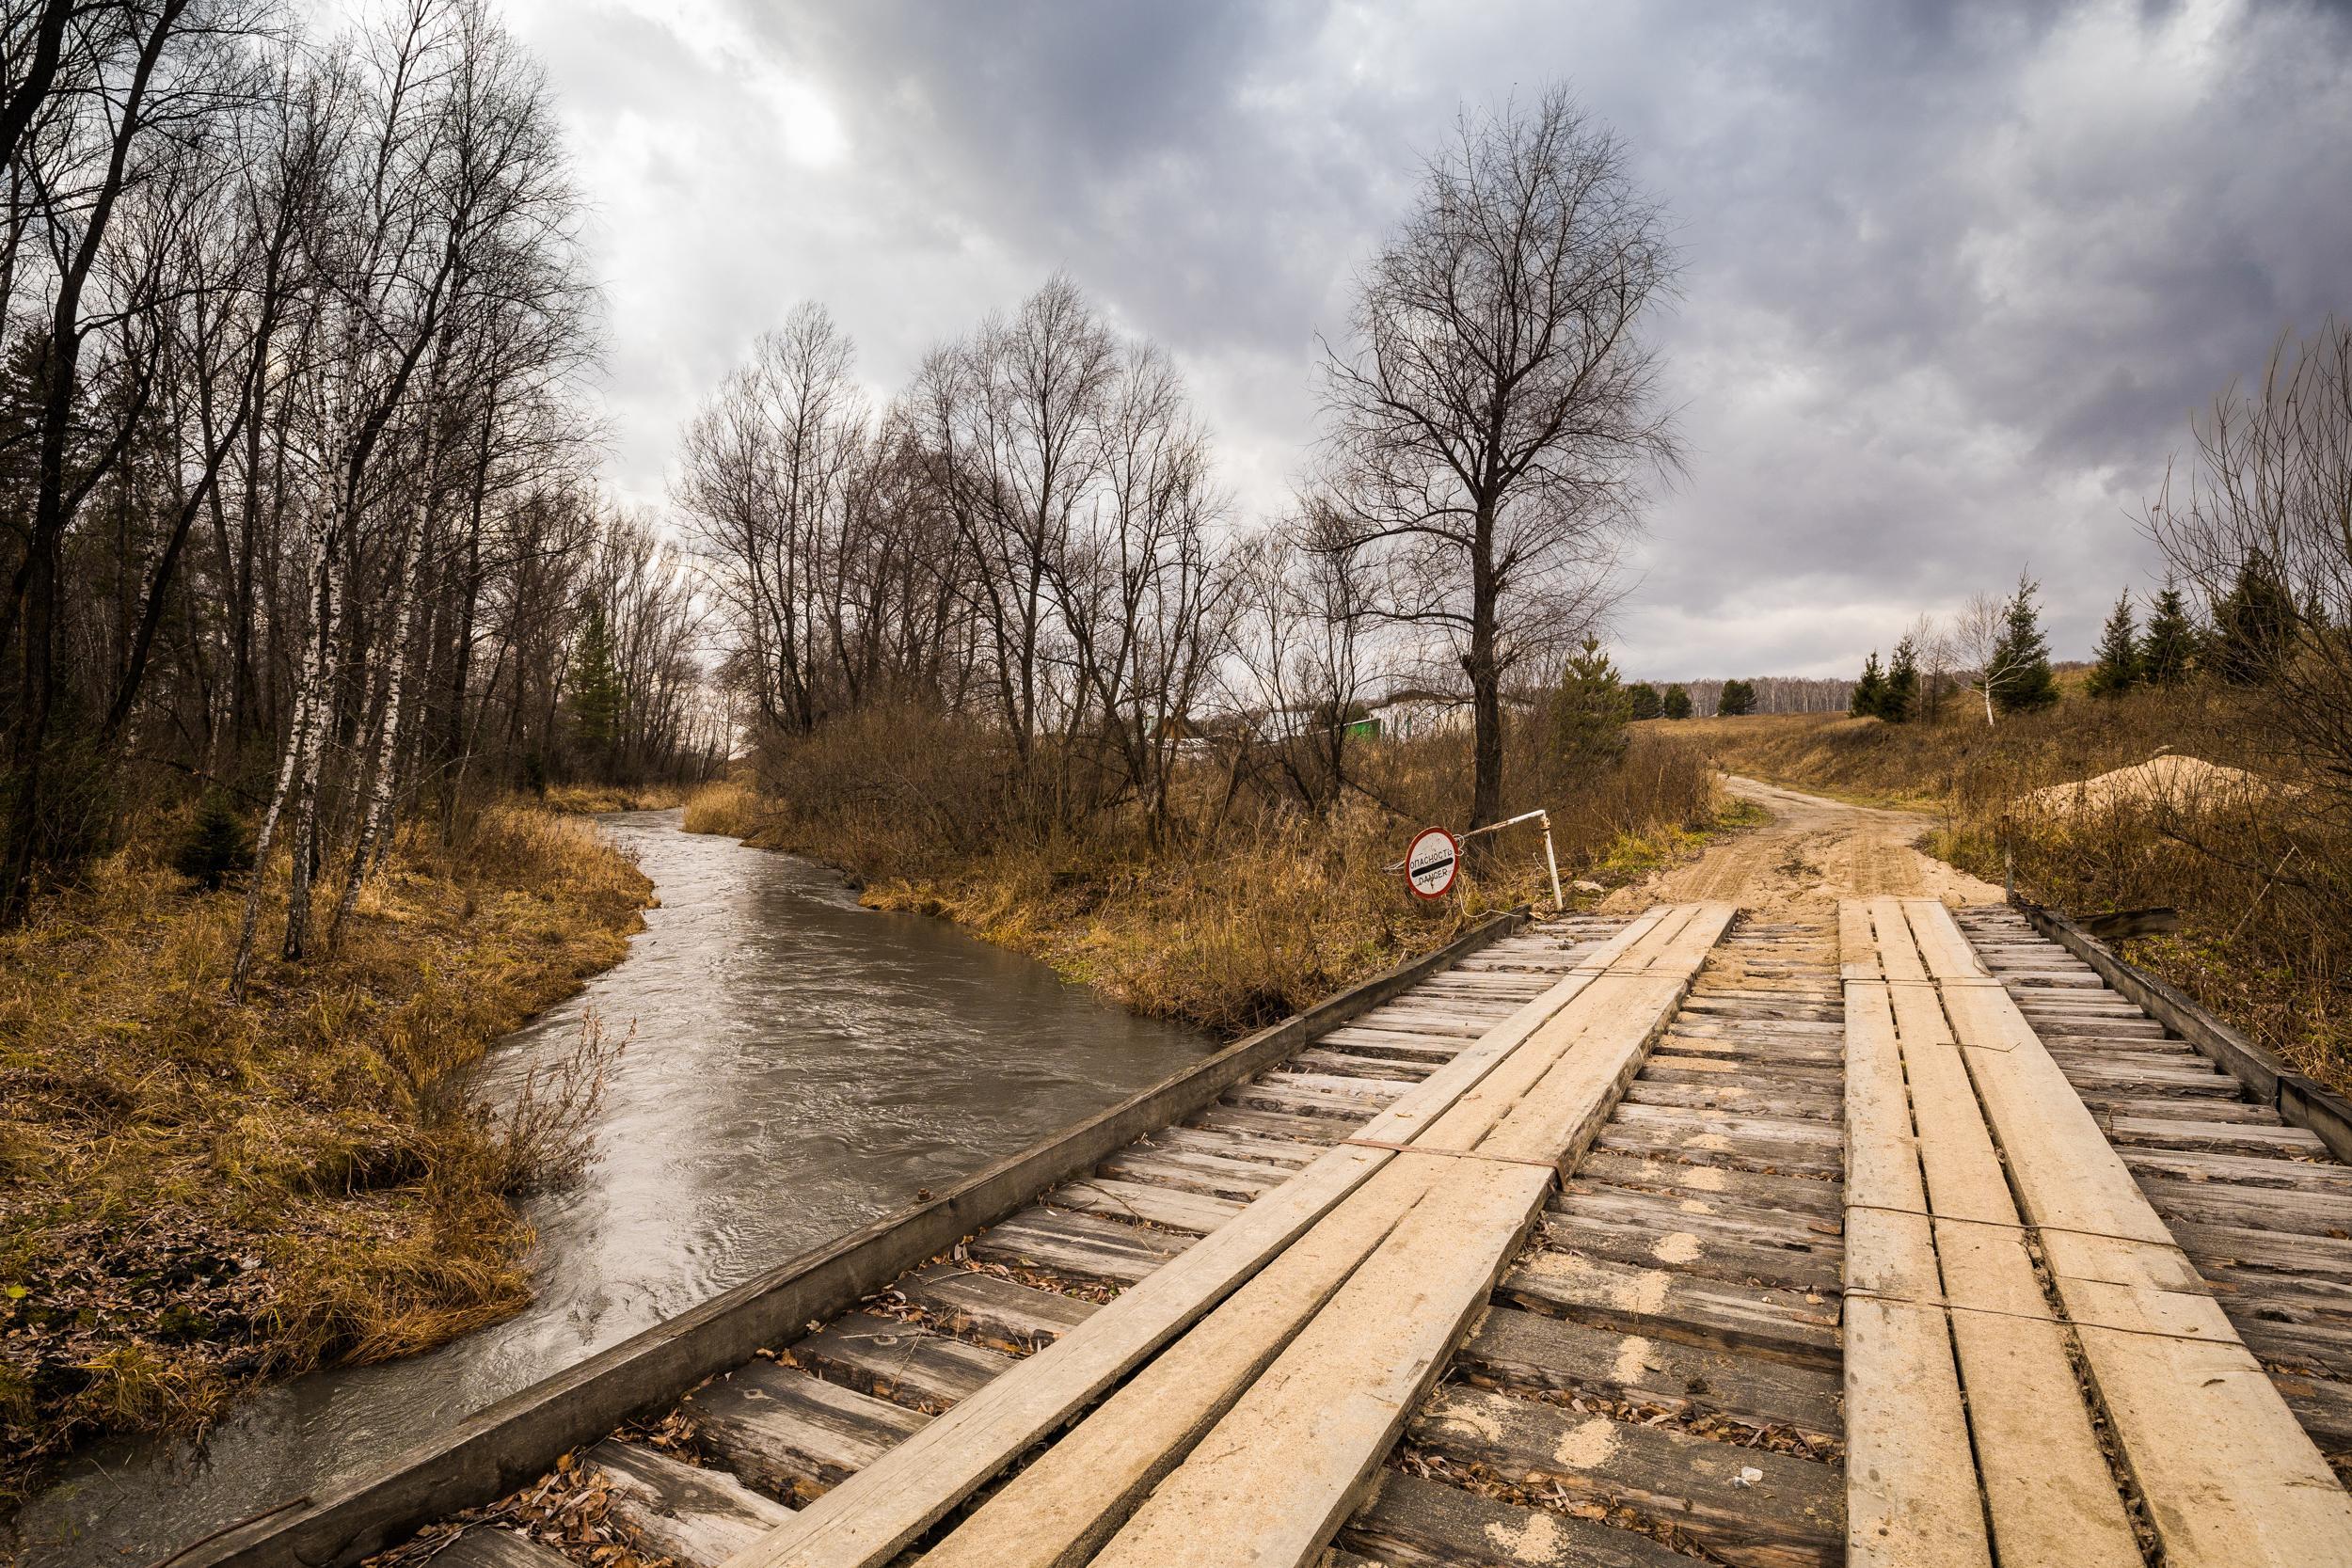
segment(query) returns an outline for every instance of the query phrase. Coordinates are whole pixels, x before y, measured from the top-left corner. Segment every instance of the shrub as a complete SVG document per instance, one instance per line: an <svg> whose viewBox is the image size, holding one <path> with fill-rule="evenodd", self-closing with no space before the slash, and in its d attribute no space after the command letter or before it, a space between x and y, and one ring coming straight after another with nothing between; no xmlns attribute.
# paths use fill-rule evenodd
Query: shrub
<svg viewBox="0 0 2352 1568"><path fill-rule="evenodd" d="M205 790L190 826L175 849L173 864L180 873L206 890L217 890L231 877L250 870L254 861L252 846L241 817L226 791L216 787Z"/></svg>

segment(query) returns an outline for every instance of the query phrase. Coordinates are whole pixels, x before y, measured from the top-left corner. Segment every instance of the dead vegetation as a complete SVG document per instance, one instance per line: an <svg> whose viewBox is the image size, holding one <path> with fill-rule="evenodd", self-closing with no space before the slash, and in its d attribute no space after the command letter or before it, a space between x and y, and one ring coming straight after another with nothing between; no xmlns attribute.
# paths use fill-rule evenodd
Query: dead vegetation
<svg viewBox="0 0 2352 1568"><path fill-rule="evenodd" d="M1412 831L1427 823L1460 823L1469 808L1468 735L1358 745L1346 791L1327 812L1313 813L1249 781L1265 760L1197 753L1179 773L1170 816L1182 831L1154 835L1140 813L1100 813L1081 830L1057 824L988 725L922 713L853 715L805 737L773 742L764 753L756 795L743 783L707 786L689 801L686 825L824 860L859 880L869 906L945 915L1142 1010L1235 1034L1299 1009L1382 968L1437 945L1496 911L1549 895L1539 832L1531 825L1496 834L1472 855L1456 895L1435 905L1415 901L1391 869ZM1506 779L1513 807L1549 806L1562 878L1618 885L1689 849L1719 821L1719 798L1693 751L1658 738L1637 741L1618 762L1549 780L1533 738L1512 747Z"/></svg>
<svg viewBox="0 0 2352 1568"><path fill-rule="evenodd" d="M167 866L170 822L93 866L82 887L40 900L27 926L0 937L0 1486L21 1490L40 1464L99 1432L200 1424L244 1382L337 1361L373 1361L419 1351L512 1312L528 1297L519 1254L530 1239L510 1198L578 1163L580 1131L616 1043L592 1025L574 1053L498 1110L469 1103L460 1075L490 1041L619 958L649 886L591 827L526 804L489 807L450 850L429 832L407 833L326 951L302 963L259 962L242 1005L227 991L245 894L234 885L204 893ZM271 866L265 900L283 899L283 863Z"/></svg>
<svg viewBox="0 0 2352 1568"><path fill-rule="evenodd" d="M2179 909L2181 930L2124 942L2127 957L2169 979L2313 1077L2339 1088L2352 1086L2352 848L2328 803L2329 786L2272 738L2239 689L2210 683L2102 701L2070 698L2045 713L2009 718L1994 728L1957 720L1893 725L1838 716L1780 716L1677 724L1725 768L1804 790L1931 811L1937 823L1924 848L1996 885L2012 867L2021 895L2079 916L2150 906Z"/></svg>
<svg viewBox="0 0 2352 1568"><path fill-rule="evenodd" d="M542 800L551 811L567 814L589 814L675 808L683 803L689 792L683 784L664 783L637 784L583 783L549 786Z"/></svg>

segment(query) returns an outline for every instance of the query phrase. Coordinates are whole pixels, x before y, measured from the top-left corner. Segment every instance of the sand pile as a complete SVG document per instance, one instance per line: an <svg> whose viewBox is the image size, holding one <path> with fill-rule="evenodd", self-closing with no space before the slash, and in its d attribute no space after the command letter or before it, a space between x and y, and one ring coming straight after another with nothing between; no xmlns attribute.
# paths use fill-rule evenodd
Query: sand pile
<svg viewBox="0 0 2352 1568"><path fill-rule="evenodd" d="M2186 755L2162 754L2143 763L2111 771L2089 779L2032 791L2020 803L2029 810L2058 817L2102 814L2133 805L2159 806L2175 811L2212 811L2270 793L2275 786L2252 773Z"/></svg>

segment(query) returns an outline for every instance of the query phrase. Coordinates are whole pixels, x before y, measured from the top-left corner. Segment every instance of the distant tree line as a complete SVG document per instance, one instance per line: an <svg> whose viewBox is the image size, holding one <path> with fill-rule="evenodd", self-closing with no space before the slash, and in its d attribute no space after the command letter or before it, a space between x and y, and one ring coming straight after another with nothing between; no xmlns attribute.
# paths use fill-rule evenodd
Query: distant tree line
<svg viewBox="0 0 2352 1568"><path fill-rule="evenodd" d="M1633 718L1736 716L1844 711L1848 706L1852 681L1836 678L1758 676L1754 678L1708 679L1661 685L1645 682L1628 687ZM1670 703L1681 710L1677 716L1667 713ZM1682 693L1679 702L1670 699L1675 691Z"/></svg>
<svg viewBox="0 0 2352 1568"><path fill-rule="evenodd" d="M674 770L718 741L697 695L683 559L597 497L586 475L596 455L577 388L596 349L595 301L574 239L580 214L542 73L475 0L401 0L337 40L301 40L302 13L261 0L9 0L0 7L0 919L21 919L38 884L67 878L148 799L208 785L255 853L286 847L294 870L281 947L297 958L316 940L314 888L344 911L403 822L421 811L450 834L471 793L571 770Z"/></svg>

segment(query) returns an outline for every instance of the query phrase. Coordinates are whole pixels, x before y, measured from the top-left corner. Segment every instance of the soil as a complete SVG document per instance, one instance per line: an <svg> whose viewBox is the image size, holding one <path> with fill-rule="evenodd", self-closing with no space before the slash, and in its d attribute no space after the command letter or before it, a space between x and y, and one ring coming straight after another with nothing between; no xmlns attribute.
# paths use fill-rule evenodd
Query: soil
<svg viewBox="0 0 2352 1568"><path fill-rule="evenodd" d="M1832 916L1840 898L1887 895L1937 898L1953 905L2001 902L2003 890L1931 858L1914 847L1934 824L1925 814L1849 804L1726 774L1724 786L1735 797L1763 808L1772 818L1761 827L1716 838L1701 855L1613 893L1601 908L1629 913L1661 901L1714 900L1735 902L1755 915L1814 920Z"/></svg>
<svg viewBox="0 0 2352 1568"><path fill-rule="evenodd" d="M2189 755L2169 754L2074 783L2039 789L2023 798L2026 806L2056 817L2091 815L2129 805L2160 804L2181 809L2224 805L2263 794L2266 787L2256 776L2237 768L2218 766Z"/></svg>

